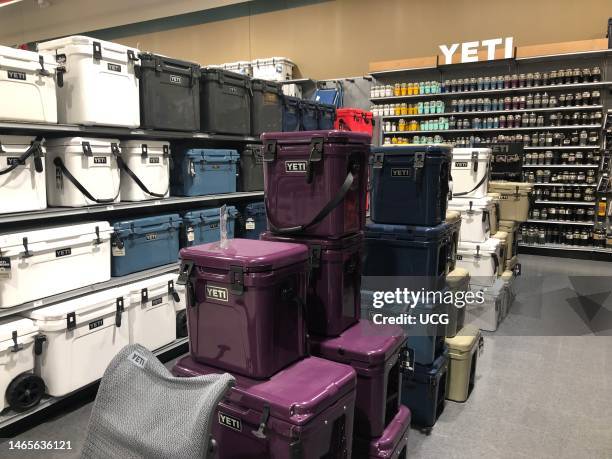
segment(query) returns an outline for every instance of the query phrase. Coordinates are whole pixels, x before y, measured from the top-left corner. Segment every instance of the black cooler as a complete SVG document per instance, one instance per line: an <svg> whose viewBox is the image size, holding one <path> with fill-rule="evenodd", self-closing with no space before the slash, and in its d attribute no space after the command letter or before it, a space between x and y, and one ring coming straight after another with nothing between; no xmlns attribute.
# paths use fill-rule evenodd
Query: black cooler
<svg viewBox="0 0 612 459"><path fill-rule="evenodd" d="M241 135L248 136L251 130L251 89L250 80L248 76L231 72L217 68L202 68L201 84L200 91L201 97L200 101L201 111L201 130L205 132Z"/></svg>

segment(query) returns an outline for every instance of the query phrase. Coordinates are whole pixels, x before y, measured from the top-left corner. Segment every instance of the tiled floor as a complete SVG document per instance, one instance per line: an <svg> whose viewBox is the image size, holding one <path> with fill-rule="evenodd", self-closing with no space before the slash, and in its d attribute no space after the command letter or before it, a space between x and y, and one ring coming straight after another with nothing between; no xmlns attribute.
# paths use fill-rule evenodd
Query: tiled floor
<svg viewBox="0 0 612 459"><path fill-rule="evenodd" d="M612 336L611 307L606 291L612 289L612 263L605 263L522 255L523 277L518 283L518 298L509 315L496 333L486 335L484 354L480 357L477 384L469 400L463 404L447 402L445 410L429 436L412 430L409 447L411 458L474 458L479 457L502 458L612 458ZM64 412L12 438L23 440L71 440L73 451L40 454L9 451L7 440L0 440L0 458L20 457L77 458L91 408L89 403ZM611 276L594 279L567 276L594 276Z"/></svg>

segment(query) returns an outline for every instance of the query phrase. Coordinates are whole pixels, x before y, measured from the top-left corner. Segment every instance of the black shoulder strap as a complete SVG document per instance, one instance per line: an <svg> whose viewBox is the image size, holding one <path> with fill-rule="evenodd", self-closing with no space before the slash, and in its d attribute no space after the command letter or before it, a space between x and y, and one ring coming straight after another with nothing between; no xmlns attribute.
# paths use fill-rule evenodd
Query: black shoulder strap
<svg viewBox="0 0 612 459"><path fill-rule="evenodd" d="M167 194L169 187L163 194L151 192L139 178L127 165L119 155L117 161L120 168L127 173L130 178L136 183L143 192L151 196L160 198L164 198Z"/></svg>
<svg viewBox="0 0 612 459"><path fill-rule="evenodd" d="M489 169L487 164L487 169L481 180L470 190L465 192L457 193L453 193L453 197L458 197L467 195L472 192L479 188L488 178L488 171Z"/></svg>
<svg viewBox="0 0 612 459"><path fill-rule="evenodd" d="M31 143L29 148L15 161L10 165L6 169L0 170L0 175L4 175L9 173L16 169L19 165L23 165L28 158L32 155L34 155L34 159L35 169L37 173L42 173L44 169L43 168L42 157L43 155L41 146L42 138L38 137Z"/></svg>
<svg viewBox="0 0 612 459"><path fill-rule="evenodd" d="M90 200L99 204L112 203L116 200L119 195L120 191L120 187L115 197L107 199L96 199L69 171L65 166L61 158L57 157L54 160L54 165L59 168L60 168L62 172L75 187L86 197Z"/></svg>

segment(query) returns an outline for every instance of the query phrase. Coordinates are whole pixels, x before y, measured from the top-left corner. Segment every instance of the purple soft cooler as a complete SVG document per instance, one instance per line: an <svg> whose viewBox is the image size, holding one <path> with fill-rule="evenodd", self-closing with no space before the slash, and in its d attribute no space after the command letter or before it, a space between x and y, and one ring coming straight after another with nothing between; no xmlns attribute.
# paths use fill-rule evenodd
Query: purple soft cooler
<svg viewBox="0 0 612 459"><path fill-rule="evenodd" d="M196 361L246 376L259 379L266 378L306 355L306 331L304 309L306 295L308 268L308 250L304 245L243 239L229 239L226 248L221 248L219 241L183 249L180 253L182 261L179 283L186 282L190 353Z"/></svg>
<svg viewBox="0 0 612 459"><path fill-rule="evenodd" d="M407 445L411 420L411 414L409 409L401 404L395 417L387 427L381 436L373 439L355 437L353 447L354 457L362 459L407 459Z"/></svg>
<svg viewBox="0 0 612 459"><path fill-rule="evenodd" d="M260 236L263 240L300 243L308 246L311 260L311 270L308 289L307 304L307 324L309 333L322 336L337 336L359 320L361 311L361 263L363 248L363 233L359 233L336 240L291 237L277 235L267 232Z"/></svg>
<svg viewBox="0 0 612 459"><path fill-rule="evenodd" d="M313 355L350 365L357 371L357 389L355 419L355 435L372 438L380 436L386 427L396 415L400 405L401 375L402 362L400 355L406 341L402 328L398 326L388 325L376 325L369 321L361 320L337 338L310 337L310 350Z"/></svg>
<svg viewBox="0 0 612 459"><path fill-rule="evenodd" d="M268 227L274 234L288 234L336 239L363 230L365 223L366 205L367 163L370 147L370 135L363 133L344 131L305 131L301 132L266 133L261 136L264 147L264 184L268 223Z"/></svg>
<svg viewBox="0 0 612 459"><path fill-rule="evenodd" d="M310 356L279 372L266 381L260 381L236 375L236 384L218 405L212 435L217 444L218 459L348 459L352 457L352 437L356 379L354 370L348 366ZM184 357L172 369L173 374L180 377L190 377L223 372L219 369L199 364L189 357Z"/></svg>

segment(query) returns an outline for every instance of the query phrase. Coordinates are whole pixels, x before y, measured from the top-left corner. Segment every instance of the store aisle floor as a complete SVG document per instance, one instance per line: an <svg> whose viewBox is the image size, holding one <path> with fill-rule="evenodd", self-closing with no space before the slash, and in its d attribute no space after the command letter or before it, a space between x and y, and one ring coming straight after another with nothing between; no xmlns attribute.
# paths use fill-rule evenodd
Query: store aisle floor
<svg viewBox="0 0 612 459"><path fill-rule="evenodd" d="M612 369L611 297L606 291L612 288L610 277L589 278L584 276L612 276L612 264L522 255L523 275L517 282L518 297L507 318L495 334L486 334L484 352L479 361L476 386L469 400L463 404L447 402L445 410L429 436L412 429L409 444L410 458L471 458L475 457L506 458L536 457L541 458L609 458L612 454ZM8 451L8 439L0 440L0 458L78 458L91 408L91 402L57 416L17 436L12 440L71 440L73 450L38 453L34 451ZM575 336L559 336L559 329ZM598 307L595 301L603 303L605 307Z"/></svg>

